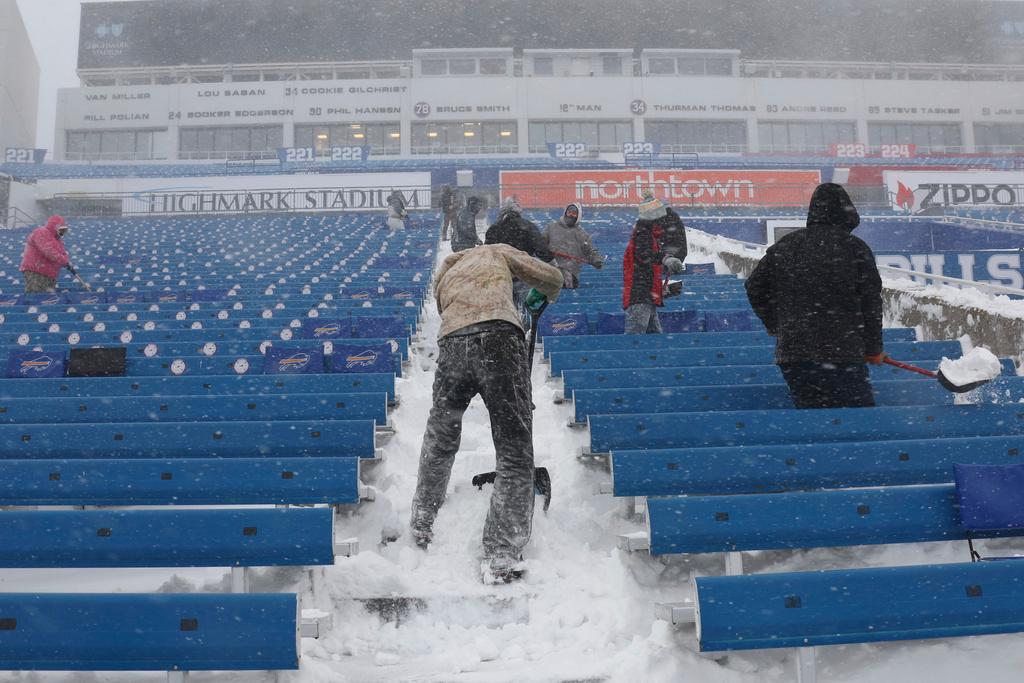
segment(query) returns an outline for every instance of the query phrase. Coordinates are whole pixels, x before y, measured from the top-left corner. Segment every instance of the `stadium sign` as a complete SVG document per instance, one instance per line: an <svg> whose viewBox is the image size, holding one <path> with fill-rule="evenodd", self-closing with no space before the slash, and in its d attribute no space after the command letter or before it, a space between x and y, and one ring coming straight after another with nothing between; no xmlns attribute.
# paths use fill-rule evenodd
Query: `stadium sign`
<svg viewBox="0 0 1024 683"><path fill-rule="evenodd" d="M1024 172L985 171L981 172L885 171L884 180L893 209L915 214L941 214L948 208L1019 206L1024 205Z"/></svg>
<svg viewBox="0 0 1024 683"><path fill-rule="evenodd" d="M397 173L361 173L270 175L247 177L241 190L239 178L231 176L156 179L144 178L39 180L41 195L72 201L121 202L122 215L236 214L240 213L303 212L386 211L387 197L394 189L401 192L409 209L429 208L431 204L431 174L427 172L401 172Z"/></svg>
<svg viewBox="0 0 1024 683"><path fill-rule="evenodd" d="M502 171L501 176L502 199L514 196L525 206L539 208L561 207L571 201L600 206L637 206L645 192L650 191L670 204L679 207L710 206L806 206L814 189L820 181L820 171L728 170L695 170L664 171Z"/></svg>
<svg viewBox="0 0 1024 683"><path fill-rule="evenodd" d="M1024 272L1022 268L1021 252L1017 250L974 251L918 253L904 252L884 252L876 254L876 261L879 265L988 284L1024 289Z"/></svg>

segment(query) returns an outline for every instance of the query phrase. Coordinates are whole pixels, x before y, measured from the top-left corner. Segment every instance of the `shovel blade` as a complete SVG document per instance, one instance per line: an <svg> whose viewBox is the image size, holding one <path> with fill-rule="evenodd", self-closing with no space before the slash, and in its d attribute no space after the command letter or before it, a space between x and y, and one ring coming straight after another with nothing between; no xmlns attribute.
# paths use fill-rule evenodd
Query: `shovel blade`
<svg viewBox="0 0 1024 683"><path fill-rule="evenodd" d="M974 390L992 380L982 380L961 385L957 385L947 378L940 370L936 374L937 379L942 387L947 390L954 393L966 393Z"/></svg>

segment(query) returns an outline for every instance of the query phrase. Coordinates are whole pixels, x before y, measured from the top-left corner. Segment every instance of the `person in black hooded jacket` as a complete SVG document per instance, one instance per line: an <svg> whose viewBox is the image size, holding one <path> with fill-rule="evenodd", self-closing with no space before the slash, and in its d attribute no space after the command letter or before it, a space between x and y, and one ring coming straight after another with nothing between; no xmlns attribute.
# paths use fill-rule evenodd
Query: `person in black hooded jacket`
<svg viewBox="0 0 1024 683"><path fill-rule="evenodd" d="M495 223L488 228L485 234L485 244L507 244L547 263L551 263L554 257L549 248L547 240L537 225L522 216L521 209L514 198L507 198ZM530 314L526 306L526 299L531 288L519 279L513 279L513 295L514 303L520 311L524 329L529 332L531 325Z"/></svg>
<svg viewBox="0 0 1024 683"><path fill-rule="evenodd" d="M745 284L748 299L770 335L776 337L776 358L797 408L873 406L874 401L866 363L883 363L881 281L871 249L852 233L861 220L846 191L838 184L828 183L817 186L810 201L806 228L787 235L769 248Z"/></svg>

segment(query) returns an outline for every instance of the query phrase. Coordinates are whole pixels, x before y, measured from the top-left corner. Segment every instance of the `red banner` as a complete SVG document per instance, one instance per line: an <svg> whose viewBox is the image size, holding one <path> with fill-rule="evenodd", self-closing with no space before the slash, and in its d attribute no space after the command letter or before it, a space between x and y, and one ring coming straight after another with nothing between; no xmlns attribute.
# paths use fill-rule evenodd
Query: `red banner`
<svg viewBox="0 0 1024 683"><path fill-rule="evenodd" d="M645 192L652 191L658 198L675 207L743 206L795 206L806 207L813 191L820 181L820 171L766 170L698 170L650 170L536 171L502 171L501 176L502 200L514 196L521 205L527 208L556 208L575 201L590 206L637 206Z"/></svg>

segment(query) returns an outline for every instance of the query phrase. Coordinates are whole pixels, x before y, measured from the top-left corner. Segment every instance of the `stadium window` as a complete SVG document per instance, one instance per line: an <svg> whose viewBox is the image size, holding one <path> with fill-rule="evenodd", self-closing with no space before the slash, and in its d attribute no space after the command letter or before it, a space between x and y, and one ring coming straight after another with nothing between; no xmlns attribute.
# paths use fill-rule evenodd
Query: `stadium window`
<svg viewBox="0 0 1024 683"><path fill-rule="evenodd" d="M679 57L677 61L678 74L683 75L705 75L705 59L702 57Z"/></svg>
<svg viewBox="0 0 1024 683"><path fill-rule="evenodd" d="M978 152L1012 152L1024 150L1024 124L979 124L974 124L975 144Z"/></svg>
<svg viewBox="0 0 1024 683"><path fill-rule="evenodd" d="M477 154L510 153L516 151L517 143L515 131L517 124L513 121L491 121L487 122L446 122L412 123L412 154L470 153Z"/></svg>
<svg viewBox="0 0 1024 683"><path fill-rule="evenodd" d="M622 143L632 140L632 123L627 121L603 121L583 120L585 121L529 122L529 152L546 152L548 143L573 142L585 142L590 151L607 152L620 151Z"/></svg>
<svg viewBox="0 0 1024 683"><path fill-rule="evenodd" d="M818 152L827 151L833 144L854 142L856 138L855 124L851 122L817 122L783 121L765 122L758 123L759 148L761 152Z"/></svg>
<svg viewBox="0 0 1024 683"><path fill-rule="evenodd" d="M674 75L676 72L676 60L671 58L652 57L648 59L648 73L651 75Z"/></svg>
<svg viewBox="0 0 1024 683"><path fill-rule="evenodd" d="M617 76L622 75L622 60L620 56L615 54L602 55L602 71L604 76Z"/></svg>
<svg viewBox="0 0 1024 683"><path fill-rule="evenodd" d="M881 145L890 144L914 144L919 152L930 153L961 152L963 143L960 124L894 123L868 123L869 145L873 151L878 151Z"/></svg>
<svg viewBox="0 0 1024 683"><path fill-rule="evenodd" d="M727 58L707 58L705 61L706 75L713 76L731 76L733 73L733 63L731 59Z"/></svg>
<svg viewBox="0 0 1024 683"><path fill-rule="evenodd" d="M274 157L283 140L283 126L278 126L182 128L179 132L179 156L184 159L257 159Z"/></svg>
<svg viewBox="0 0 1024 683"><path fill-rule="evenodd" d="M645 125L646 136L649 141L659 144L664 152L674 153L741 152L747 151L747 140L746 123L741 121L698 120L648 121Z"/></svg>
<svg viewBox="0 0 1024 683"><path fill-rule="evenodd" d="M570 64L570 75L575 76L585 76L592 75L593 72L591 59L588 57L572 57Z"/></svg>
<svg viewBox="0 0 1024 683"><path fill-rule="evenodd" d="M421 75L428 76L435 76L446 75L448 71L448 61L444 59L425 59L420 62L420 69Z"/></svg>
<svg viewBox="0 0 1024 683"><path fill-rule="evenodd" d="M114 130L112 131L68 131L66 135L65 157L69 160L150 160L154 158L155 147L154 143L155 137L153 130Z"/></svg>
<svg viewBox="0 0 1024 683"><path fill-rule="evenodd" d="M476 73L476 59L450 59L448 67L450 75L472 75Z"/></svg>
<svg viewBox="0 0 1024 683"><path fill-rule="evenodd" d="M552 76L554 72L554 61L552 57L533 57L533 74L536 76Z"/></svg>
<svg viewBox="0 0 1024 683"><path fill-rule="evenodd" d="M482 58L479 63L480 75L506 75L507 71L507 60L500 58Z"/></svg>

